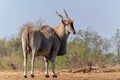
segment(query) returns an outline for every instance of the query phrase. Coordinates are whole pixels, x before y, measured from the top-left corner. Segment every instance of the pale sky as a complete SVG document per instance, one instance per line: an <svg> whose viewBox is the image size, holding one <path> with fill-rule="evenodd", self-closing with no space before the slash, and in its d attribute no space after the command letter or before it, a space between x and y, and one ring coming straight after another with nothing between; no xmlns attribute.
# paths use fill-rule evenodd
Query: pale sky
<svg viewBox="0 0 120 80"><path fill-rule="evenodd" d="M17 34L19 31L21 26L26 23L30 21L34 22L40 19L44 21L43 25L44 24L47 24L53 27L58 25L59 23L60 25L60 20L58 16L56 15L55 10L64 15L63 9L66 9L67 13L68 12L70 17L74 20L74 26L76 30L83 29L85 29L89 27L91 28L103 37L109 38L115 34L116 30L120 28L120 0L0 0L0 38L9 38L9 37L17 35Z"/></svg>

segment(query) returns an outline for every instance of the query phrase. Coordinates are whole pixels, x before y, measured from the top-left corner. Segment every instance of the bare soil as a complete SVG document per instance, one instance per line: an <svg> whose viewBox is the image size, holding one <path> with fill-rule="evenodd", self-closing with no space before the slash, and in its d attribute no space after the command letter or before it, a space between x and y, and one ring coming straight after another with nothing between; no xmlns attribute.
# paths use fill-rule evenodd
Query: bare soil
<svg viewBox="0 0 120 80"><path fill-rule="evenodd" d="M26 78L23 78L23 71L13 71L7 70L9 71L0 71L0 80L120 80L120 72L113 72L103 73L105 72L97 73L93 72L95 73L74 73L64 72L60 72L58 73L58 77L57 78L53 78L51 74L50 73L50 77L49 78L45 78L44 73L45 72L41 72L35 71L35 78L31 78L30 76L30 72L28 72L28 78L24 79Z"/></svg>

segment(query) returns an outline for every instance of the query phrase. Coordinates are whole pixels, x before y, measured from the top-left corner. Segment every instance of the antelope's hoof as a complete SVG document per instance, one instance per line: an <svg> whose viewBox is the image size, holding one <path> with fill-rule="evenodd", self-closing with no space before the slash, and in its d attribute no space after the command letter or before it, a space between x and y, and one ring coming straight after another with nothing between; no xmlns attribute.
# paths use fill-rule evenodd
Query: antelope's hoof
<svg viewBox="0 0 120 80"><path fill-rule="evenodd" d="M45 78L49 78L49 75L45 75Z"/></svg>
<svg viewBox="0 0 120 80"><path fill-rule="evenodd" d="M57 78L57 75L53 75L53 78Z"/></svg>
<svg viewBox="0 0 120 80"><path fill-rule="evenodd" d="M27 75L24 75L24 78L27 78Z"/></svg>
<svg viewBox="0 0 120 80"><path fill-rule="evenodd" d="M34 76L35 75L31 74L31 78L34 78Z"/></svg>

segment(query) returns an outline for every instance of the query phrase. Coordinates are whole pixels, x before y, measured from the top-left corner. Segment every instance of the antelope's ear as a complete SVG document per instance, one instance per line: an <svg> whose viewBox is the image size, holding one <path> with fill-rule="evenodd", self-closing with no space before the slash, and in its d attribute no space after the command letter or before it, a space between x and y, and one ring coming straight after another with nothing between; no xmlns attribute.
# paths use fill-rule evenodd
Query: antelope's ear
<svg viewBox="0 0 120 80"><path fill-rule="evenodd" d="M56 14L60 17L63 24L65 24L66 21L63 16L56 11Z"/></svg>

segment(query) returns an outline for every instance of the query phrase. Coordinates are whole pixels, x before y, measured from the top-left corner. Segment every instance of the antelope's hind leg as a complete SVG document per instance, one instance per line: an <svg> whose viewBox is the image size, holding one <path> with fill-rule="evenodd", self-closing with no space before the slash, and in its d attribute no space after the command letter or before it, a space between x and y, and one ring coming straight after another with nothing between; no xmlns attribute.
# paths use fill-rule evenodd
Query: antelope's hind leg
<svg viewBox="0 0 120 80"><path fill-rule="evenodd" d="M44 56L45 66L45 71L46 69L45 73L45 77L48 78L49 78L48 70L49 62L47 58L45 57Z"/></svg>
<svg viewBox="0 0 120 80"><path fill-rule="evenodd" d="M24 78L27 78L27 59L28 53L26 47L26 46L23 42L22 44L23 51L24 61Z"/></svg>
<svg viewBox="0 0 120 80"><path fill-rule="evenodd" d="M32 55L31 66L31 78L34 78L34 68L35 58L37 53L37 49L33 49L32 51Z"/></svg>

